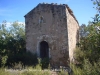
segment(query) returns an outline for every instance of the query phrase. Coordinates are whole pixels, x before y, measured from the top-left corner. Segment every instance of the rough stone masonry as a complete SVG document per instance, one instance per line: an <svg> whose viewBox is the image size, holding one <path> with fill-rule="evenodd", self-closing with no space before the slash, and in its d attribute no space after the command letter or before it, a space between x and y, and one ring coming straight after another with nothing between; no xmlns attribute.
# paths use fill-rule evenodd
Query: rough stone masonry
<svg viewBox="0 0 100 75"><path fill-rule="evenodd" d="M79 35L78 30L79 30L79 26L78 22L73 14L72 10L66 4L62 4L58 5L53 3L52 4L48 4L42 3L43 4L39 4L33 9L25 15L26 33L26 47L27 51L29 51L33 53L36 53L38 57L42 58L50 58L50 64L53 65L58 65L67 66L70 62L74 60L73 54L74 52L74 50L79 39Z"/></svg>

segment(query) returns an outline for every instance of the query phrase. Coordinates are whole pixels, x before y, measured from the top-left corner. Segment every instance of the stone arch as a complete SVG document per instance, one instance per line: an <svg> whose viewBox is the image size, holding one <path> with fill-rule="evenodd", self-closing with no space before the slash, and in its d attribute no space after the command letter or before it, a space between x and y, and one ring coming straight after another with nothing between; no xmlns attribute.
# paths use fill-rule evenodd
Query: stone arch
<svg viewBox="0 0 100 75"><path fill-rule="evenodd" d="M45 58L49 58L49 46L47 42L45 41L41 41L40 44L40 58L44 59Z"/></svg>

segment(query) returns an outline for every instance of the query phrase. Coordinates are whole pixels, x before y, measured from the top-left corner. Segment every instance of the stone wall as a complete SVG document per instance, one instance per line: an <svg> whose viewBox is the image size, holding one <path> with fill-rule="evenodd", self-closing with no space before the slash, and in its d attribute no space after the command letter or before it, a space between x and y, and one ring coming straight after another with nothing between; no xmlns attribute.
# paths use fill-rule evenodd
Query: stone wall
<svg viewBox="0 0 100 75"><path fill-rule="evenodd" d="M40 57L40 42L45 41L48 43L49 47L49 56L51 59L51 64L54 65L68 65L69 63L69 56L72 61L73 55L73 49L75 48L76 44L76 37L78 26L78 24L75 19L71 14L70 16L70 12L67 10L66 5L49 4L40 4L35 8L30 11L30 12L25 15L26 31L26 47L27 51L31 51L33 53L37 53L38 57Z"/></svg>
<svg viewBox="0 0 100 75"><path fill-rule="evenodd" d="M68 48L67 49L68 45L67 40L68 42L67 30L66 30L67 28L65 7L63 6L54 5L52 6L48 4L39 4L36 8L31 11L27 16L26 14L26 22L25 20L26 24L26 49L34 53L37 53L38 57L40 54L39 49L39 45L41 41L47 41L49 45L49 54L50 54L49 56L52 60L53 64L63 64L62 58L66 58L66 62L69 57Z"/></svg>
<svg viewBox="0 0 100 75"><path fill-rule="evenodd" d="M72 61L74 61L74 56L73 58L74 51L76 47L77 42L78 43L79 38L78 34L79 36L79 30L78 32L79 28L79 25L77 20L75 20L77 19L73 17L73 12L70 13L67 8L66 11L67 17L67 21L68 35L68 43L69 53L70 61L74 62Z"/></svg>

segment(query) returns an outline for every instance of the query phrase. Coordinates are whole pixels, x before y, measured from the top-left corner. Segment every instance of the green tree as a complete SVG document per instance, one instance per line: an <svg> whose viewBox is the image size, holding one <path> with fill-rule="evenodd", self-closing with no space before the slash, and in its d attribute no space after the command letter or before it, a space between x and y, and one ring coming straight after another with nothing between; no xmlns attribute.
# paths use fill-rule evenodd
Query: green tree
<svg viewBox="0 0 100 75"><path fill-rule="evenodd" d="M2 25L1 23L0 32L0 51L1 63L3 61L2 58L6 56L8 56L8 58L7 62L9 63L12 61L9 59L13 59L10 57L15 57L15 56L20 54L24 52L25 52L25 28L24 24L19 24L19 22L18 21L14 22L9 26L7 26L7 22L5 21L3 21ZM15 62L18 60L16 59L11 62Z"/></svg>
<svg viewBox="0 0 100 75"><path fill-rule="evenodd" d="M80 58L77 59L80 60L80 61L83 62L85 61L83 60L84 58L87 59L92 63L96 62L100 60L100 14L99 16L100 12L96 12L98 13L94 16L93 21L91 21L87 24L89 25L82 24L80 27L80 50L83 52L82 55L83 56L79 55ZM100 11L99 9L100 7L100 0L92 0L94 4L97 11Z"/></svg>

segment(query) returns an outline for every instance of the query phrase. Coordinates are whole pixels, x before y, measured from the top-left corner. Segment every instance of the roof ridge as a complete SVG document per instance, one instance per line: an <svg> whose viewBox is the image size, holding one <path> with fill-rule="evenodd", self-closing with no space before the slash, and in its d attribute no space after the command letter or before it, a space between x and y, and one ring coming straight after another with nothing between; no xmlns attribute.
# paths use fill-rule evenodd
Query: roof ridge
<svg viewBox="0 0 100 75"><path fill-rule="evenodd" d="M79 24L74 14L73 13L73 12L67 4L62 4L52 3L48 3L42 2L44 3L40 3L35 7L27 13L24 17L29 13L34 10L37 6L42 5L55 5L60 6L58 5L63 6L67 6L65 7L69 10L68 11L73 18L75 19L78 24Z"/></svg>

